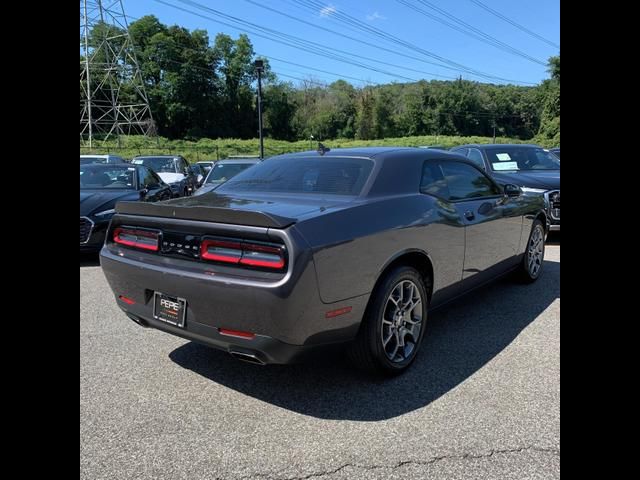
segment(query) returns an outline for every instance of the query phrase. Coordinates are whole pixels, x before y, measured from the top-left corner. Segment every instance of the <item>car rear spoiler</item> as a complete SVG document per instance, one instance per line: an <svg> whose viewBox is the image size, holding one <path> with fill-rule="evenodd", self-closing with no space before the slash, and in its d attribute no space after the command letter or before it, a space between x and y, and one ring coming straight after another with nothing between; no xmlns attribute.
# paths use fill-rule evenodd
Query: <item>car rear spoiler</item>
<svg viewBox="0 0 640 480"><path fill-rule="evenodd" d="M176 206L168 204L128 201L117 202L115 207L116 213L122 214L169 218L230 224L271 228L284 228L295 223L297 219L257 211L236 209L220 207L198 206Z"/></svg>

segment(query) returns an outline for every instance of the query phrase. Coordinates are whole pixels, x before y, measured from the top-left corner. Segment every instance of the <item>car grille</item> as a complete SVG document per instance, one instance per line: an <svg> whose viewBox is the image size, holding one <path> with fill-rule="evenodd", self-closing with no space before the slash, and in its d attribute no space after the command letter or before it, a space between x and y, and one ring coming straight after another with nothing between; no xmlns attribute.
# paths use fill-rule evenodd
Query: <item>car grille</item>
<svg viewBox="0 0 640 480"><path fill-rule="evenodd" d="M550 217L554 220L560 220L560 191L553 191L548 193Z"/></svg>
<svg viewBox="0 0 640 480"><path fill-rule="evenodd" d="M93 222L85 217L80 217L80 245L88 242L93 226Z"/></svg>

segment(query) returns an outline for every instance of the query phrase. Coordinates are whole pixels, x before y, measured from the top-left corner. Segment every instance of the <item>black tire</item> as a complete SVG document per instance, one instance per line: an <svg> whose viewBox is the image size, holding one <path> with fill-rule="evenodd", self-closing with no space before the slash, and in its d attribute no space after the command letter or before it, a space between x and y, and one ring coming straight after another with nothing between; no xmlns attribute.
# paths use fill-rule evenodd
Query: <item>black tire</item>
<svg viewBox="0 0 640 480"><path fill-rule="evenodd" d="M545 240L546 233L543 223L539 220L535 220L533 224L528 238L523 257L523 259L517 272L518 279L524 283L531 283L537 280L542 274L544 262ZM535 235L541 235L541 258L532 263L530 260L532 254L534 238ZM537 264L538 268L537 269L532 266Z"/></svg>
<svg viewBox="0 0 640 480"><path fill-rule="evenodd" d="M427 320L428 301L427 290L424 279L414 268L407 266L398 266L386 274L376 287L371 297L362 321L358 335L347 351L350 360L358 368L375 374L390 375L396 375L402 373L412 364L416 357L423 339ZM416 287L420 296L422 309L417 305L414 310L408 313L410 317L419 312L421 320L419 332L416 340L409 334L410 343L414 344L410 351L403 360L391 361L383 344L383 331L389 333L388 319L384 320L388 323L383 327L383 316L391 313L387 311L389 298L397 288L402 289L404 284L410 288L410 282ZM391 341L396 341L398 337L394 336ZM393 343L389 350L393 350ZM402 356L398 352L398 358ZM405 350L403 346L403 356Z"/></svg>

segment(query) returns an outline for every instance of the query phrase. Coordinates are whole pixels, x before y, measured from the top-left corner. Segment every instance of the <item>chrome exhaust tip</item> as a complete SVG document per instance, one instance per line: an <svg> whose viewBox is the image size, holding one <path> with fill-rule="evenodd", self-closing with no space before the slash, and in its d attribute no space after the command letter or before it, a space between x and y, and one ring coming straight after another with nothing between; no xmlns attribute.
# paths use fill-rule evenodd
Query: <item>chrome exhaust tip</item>
<svg viewBox="0 0 640 480"><path fill-rule="evenodd" d="M261 365L265 365L265 362L260 359L256 355L248 353L235 351L229 351L230 355L235 358L242 361L254 364Z"/></svg>

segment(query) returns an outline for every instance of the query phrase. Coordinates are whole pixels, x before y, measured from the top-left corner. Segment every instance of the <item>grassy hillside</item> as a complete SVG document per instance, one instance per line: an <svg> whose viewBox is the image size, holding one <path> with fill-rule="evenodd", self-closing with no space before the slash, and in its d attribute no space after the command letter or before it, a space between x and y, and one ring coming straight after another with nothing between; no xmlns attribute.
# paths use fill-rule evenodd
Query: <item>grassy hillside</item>
<svg viewBox="0 0 640 480"><path fill-rule="evenodd" d="M192 162L201 160L226 158L231 155L257 155L259 151L259 139L244 140L238 139L202 139L196 142L183 140L168 140L164 138L148 139L142 136L120 137L120 143L116 140L108 141L105 146L100 142L96 142L94 148L80 147L80 154L97 153L110 153L122 156L129 159L136 155L151 154L180 154ZM339 148L369 146L414 146L437 145L448 147L469 143L492 143L492 137L431 136L416 136L414 137L388 138L380 140L365 140L339 139L323 141L324 145L330 148ZM293 142L265 139L264 145L265 151L265 157L283 153L308 150L317 148L317 143L306 140ZM502 137L496 137L496 143L526 143L520 140ZM546 147L556 146L540 144Z"/></svg>

